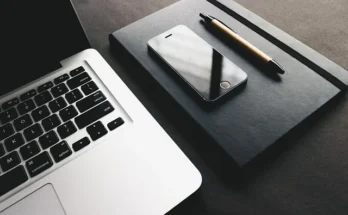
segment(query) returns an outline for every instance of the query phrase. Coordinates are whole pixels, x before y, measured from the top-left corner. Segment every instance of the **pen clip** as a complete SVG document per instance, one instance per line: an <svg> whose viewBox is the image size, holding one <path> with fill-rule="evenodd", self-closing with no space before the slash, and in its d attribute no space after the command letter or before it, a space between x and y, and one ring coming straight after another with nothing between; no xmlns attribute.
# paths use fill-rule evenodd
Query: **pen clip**
<svg viewBox="0 0 348 215"><path fill-rule="evenodd" d="M235 31L223 22L217 18L210 15L207 15L213 19L217 20L218 21L225 26L235 33L237 33Z"/></svg>

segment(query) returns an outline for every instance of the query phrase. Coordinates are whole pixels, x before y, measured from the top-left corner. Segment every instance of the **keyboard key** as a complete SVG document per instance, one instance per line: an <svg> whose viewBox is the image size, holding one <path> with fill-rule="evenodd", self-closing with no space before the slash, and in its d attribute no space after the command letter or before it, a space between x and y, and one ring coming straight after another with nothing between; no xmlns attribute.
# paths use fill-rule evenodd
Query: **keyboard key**
<svg viewBox="0 0 348 215"><path fill-rule="evenodd" d="M38 107L39 106L40 106L46 103L47 103L53 99L51 94L47 91L44 92L36 96L35 97L34 99Z"/></svg>
<svg viewBox="0 0 348 215"><path fill-rule="evenodd" d="M42 106L38 108L31 113L33 118L35 121L36 122L37 122L49 116L50 114L50 112L46 105Z"/></svg>
<svg viewBox="0 0 348 215"><path fill-rule="evenodd" d="M59 114L63 121L65 122L69 120L78 115L78 113L74 106L70 106L60 111Z"/></svg>
<svg viewBox="0 0 348 215"><path fill-rule="evenodd" d="M14 135L14 130L11 124L9 123L1 127L0 128L0 141L12 135L13 133Z"/></svg>
<svg viewBox="0 0 348 215"><path fill-rule="evenodd" d="M107 101L106 101L101 104L93 108L79 116L75 118L75 122L77 125L79 129L81 129L94 122L105 116L113 111L114 111L114 109L111 104Z"/></svg>
<svg viewBox="0 0 348 215"><path fill-rule="evenodd" d="M17 107L18 111L20 114L21 115L25 114L35 109L36 107L34 101L30 99L30 100L25 101L18 105Z"/></svg>
<svg viewBox="0 0 348 215"><path fill-rule="evenodd" d="M24 130L24 135L27 141L30 141L42 135L43 133L43 131L40 125L38 123Z"/></svg>
<svg viewBox="0 0 348 215"><path fill-rule="evenodd" d="M0 196L1 196L12 190L22 184L28 180L28 177L23 167L24 166L18 166L18 167L1 176L0 177L0 185L1 183L0 190Z"/></svg>
<svg viewBox="0 0 348 215"><path fill-rule="evenodd" d="M4 141L4 144L8 152L12 151L17 148L21 146L25 143L23 138L21 134L19 133L18 133L13 136L9 138Z"/></svg>
<svg viewBox="0 0 348 215"><path fill-rule="evenodd" d="M5 156L5 151L3 146L0 142L0 156L1 158L4 154Z"/></svg>
<svg viewBox="0 0 348 215"><path fill-rule="evenodd" d="M63 160L68 157L72 154L72 152L66 141L62 141L54 146L50 149L51 154L55 162L57 163Z"/></svg>
<svg viewBox="0 0 348 215"><path fill-rule="evenodd" d="M77 108L78 108L81 113L91 108L105 100L106 100L106 98L101 91L99 91L95 93L76 103Z"/></svg>
<svg viewBox="0 0 348 215"><path fill-rule="evenodd" d="M59 98L49 103L49 106L52 112L53 113L54 113L66 107L67 105L67 104L63 98L61 97L59 97Z"/></svg>
<svg viewBox="0 0 348 215"><path fill-rule="evenodd" d="M9 109L5 111L0 114L0 120L2 124L5 124L17 118L18 116L18 114L16 110L14 109L16 108L12 108L10 109Z"/></svg>
<svg viewBox="0 0 348 215"><path fill-rule="evenodd" d="M53 163L48 153L49 152L44 152L31 159L26 162L26 166L30 176L33 177L34 177L48 169L53 165Z"/></svg>
<svg viewBox="0 0 348 215"><path fill-rule="evenodd" d="M21 101L24 101L36 95L37 94L36 90L33 89L25 93L20 96Z"/></svg>
<svg viewBox="0 0 348 215"><path fill-rule="evenodd" d="M81 92L79 91L81 90L76 89L74 90L73 91L66 94L65 97L67 101L71 104L81 99L82 97L83 99L83 96Z"/></svg>
<svg viewBox="0 0 348 215"><path fill-rule="evenodd" d="M68 74L64 74L64 75L57 77L59 78L54 79L54 83L57 85L69 79L70 78Z"/></svg>
<svg viewBox="0 0 348 215"><path fill-rule="evenodd" d="M36 141L33 141L29 143L20 148L20 153L24 161L25 160L26 160L34 156L40 152L40 149Z"/></svg>
<svg viewBox="0 0 348 215"><path fill-rule="evenodd" d="M94 141L100 138L106 134L108 133L108 132L104 126L99 120L98 122L97 122L92 125L87 127L87 132L93 141Z"/></svg>
<svg viewBox="0 0 348 215"><path fill-rule="evenodd" d="M71 71L70 72L70 76L74 77L75 76L83 72L84 71L86 70L81 66Z"/></svg>
<svg viewBox="0 0 348 215"><path fill-rule="evenodd" d="M73 144L72 146L75 152L79 151L80 150L90 144L90 141L88 137L85 137L81 139Z"/></svg>
<svg viewBox="0 0 348 215"><path fill-rule="evenodd" d="M107 124L109 125L107 125L110 131L114 130L115 129L124 124L124 120L123 119L119 117L120 118L118 118L115 120L109 123Z"/></svg>
<svg viewBox="0 0 348 215"><path fill-rule="evenodd" d="M61 84L60 84L52 88L51 91L52 95L56 98L68 92L69 91L65 84L63 83Z"/></svg>
<svg viewBox="0 0 348 215"><path fill-rule="evenodd" d="M48 82L44 84L39 86L38 89L37 89L39 93L43 93L42 92L47 90L53 87L53 83L52 82Z"/></svg>
<svg viewBox="0 0 348 215"><path fill-rule="evenodd" d="M42 148L45 149L46 149L57 143L58 143L59 139L55 132L56 131L50 131L39 138L39 142Z"/></svg>
<svg viewBox="0 0 348 215"><path fill-rule="evenodd" d="M89 82L81 87L81 88L85 95L88 95L96 91L97 89L98 91L98 88L96 84L92 81Z"/></svg>
<svg viewBox="0 0 348 215"><path fill-rule="evenodd" d="M52 129L53 129L61 124L61 122L59 118L56 114L53 115L47 118L42 121L42 125L44 128L46 132Z"/></svg>
<svg viewBox="0 0 348 215"><path fill-rule="evenodd" d="M27 114L15 120L14 121L14 126L17 131L20 131L29 126L33 124L33 122L30 116L28 115L30 114Z"/></svg>
<svg viewBox="0 0 348 215"><path fill-rule="evenodd" d="M15 151L9 154L8 154L0 159L0 165L3 171L4 172L5 172L11 169L20 164L21 161L20 160L18 153Z"/></svg>
<svg viewBox="0 0 348 215"><path fill-rule="evenodd" d="M61 139L64 139L69 136L76 132L77 130L73 123L70 121L62 125L57 128L58 134L60 135Z"/></svg>
<svg viewBox="0 0 348 215"><path fill-rule="evenodd" d="M72 90L90 81L91 79L89 75L85 72L67 81L67 84L71 90Z"/></svg>
<svg viewBox="0 0 348 215"><path fill-rule="evenodd" d="M100 121L99 121L95 123L90 126L86 129L92 140L94 141L100 138L108 133L108 132L104 126Z"/></svg>
<svg viewBox="0 0 348 215"><path fill-rule="evenodd" d="M3 102L2 108L5 110L10 108L20 103L19 99L17 98L13 98L15 99L12 99L4 103Z"/></svg>

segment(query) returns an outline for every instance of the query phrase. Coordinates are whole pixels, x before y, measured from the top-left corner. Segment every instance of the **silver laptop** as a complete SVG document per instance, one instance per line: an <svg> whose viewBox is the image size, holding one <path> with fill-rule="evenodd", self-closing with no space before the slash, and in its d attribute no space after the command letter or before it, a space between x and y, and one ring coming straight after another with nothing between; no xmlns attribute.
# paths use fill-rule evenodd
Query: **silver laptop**
<svg viewBox="0 0 348 215"><path fill-rule="evenodd" d="M182 201L199 188L201 181L200 173L137 99L96 50L90 49L88 41L69 0L50 1L44 0L29 1L25 0L8 1L0 1L0 166L0 215L65 215L152 214L164 214Z"/></svg>

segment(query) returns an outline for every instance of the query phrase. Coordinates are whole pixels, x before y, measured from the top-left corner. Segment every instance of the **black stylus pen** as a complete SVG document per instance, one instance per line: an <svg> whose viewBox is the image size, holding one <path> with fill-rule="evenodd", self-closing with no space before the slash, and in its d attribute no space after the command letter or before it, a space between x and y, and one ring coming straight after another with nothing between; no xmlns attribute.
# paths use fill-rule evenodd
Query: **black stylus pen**
<svg viewBox="0 0 348 215"><path fill-rule="evenodd" d="M264 62L268 69L275 73L284 74L285 72L283 68L273 59L263 52L246 40L237 34L219 20L211 16L200 13L200 17L204 18L205 23L214 27L214 29L218 30L222 32L246 49L249 51L258 58Z"/></svg>

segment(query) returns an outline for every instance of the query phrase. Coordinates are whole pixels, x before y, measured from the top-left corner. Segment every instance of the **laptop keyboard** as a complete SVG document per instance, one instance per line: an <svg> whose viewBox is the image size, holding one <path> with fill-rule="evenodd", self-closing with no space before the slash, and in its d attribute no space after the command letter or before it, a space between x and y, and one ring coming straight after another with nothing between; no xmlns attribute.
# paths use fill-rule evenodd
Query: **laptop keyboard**
<svg viewBox="0 0 348 215"><path fill-rule="evenodd" d="M118 117L105 125L99 120L114 111L114 108L83 67L79 67L75 69L33 89L28 90L27 92L2 104L0 110L0 197L31 179L48 170L56 163L61 162L69 157L74 153L81 150L93 142L104 136L109 132L121 126L124 122L122 118ZM69 145L66 139L85 127L88 135Z"/></svg>

